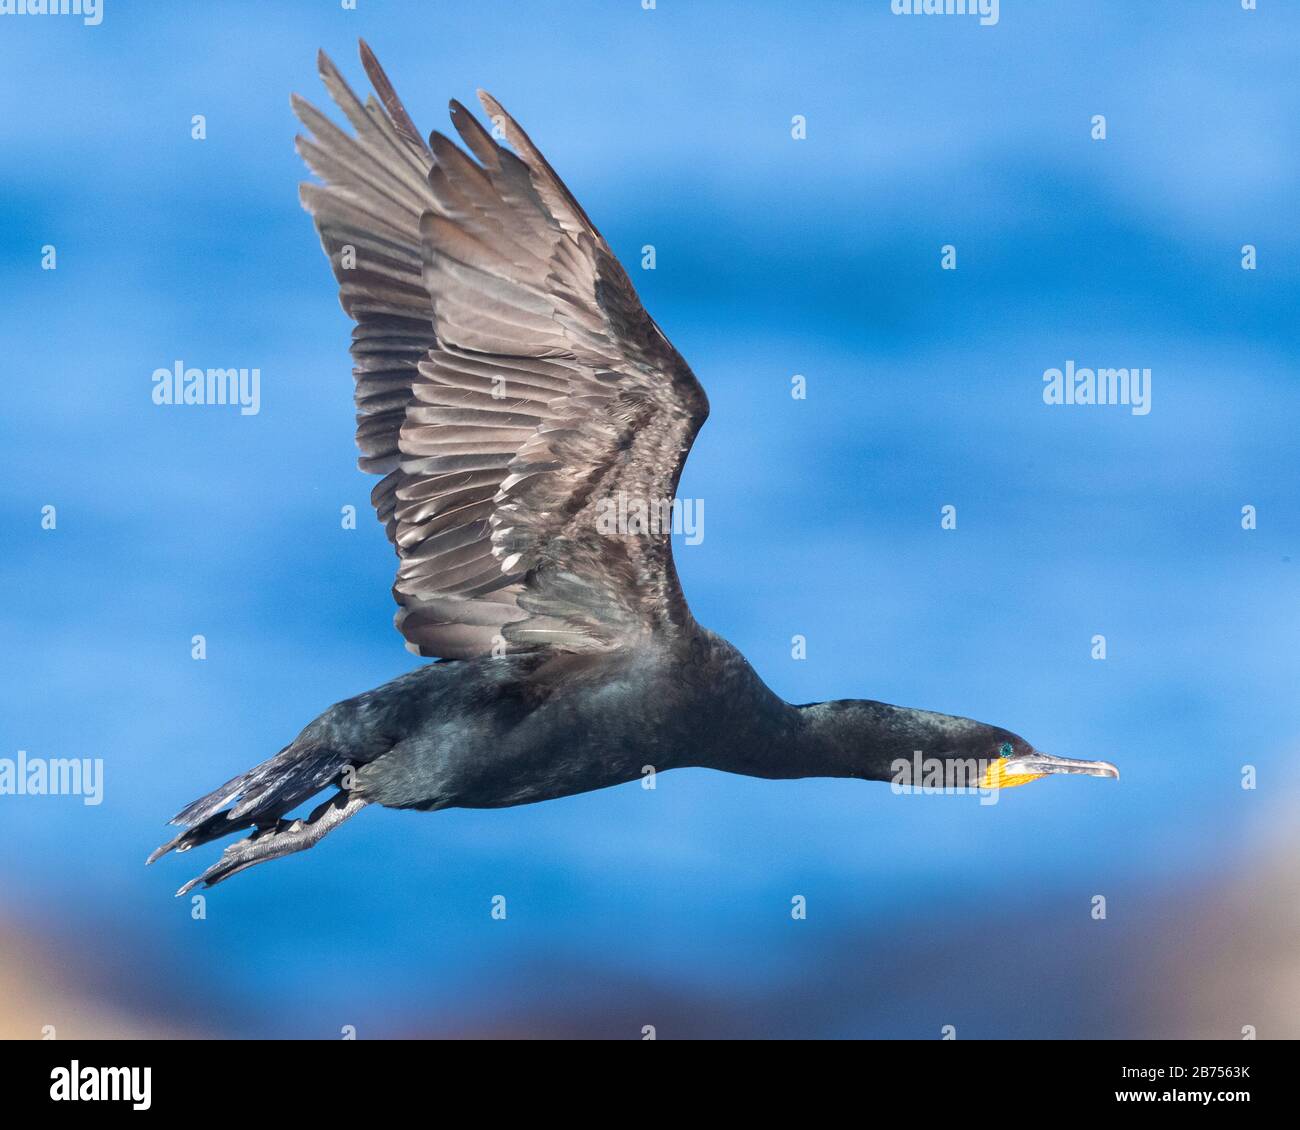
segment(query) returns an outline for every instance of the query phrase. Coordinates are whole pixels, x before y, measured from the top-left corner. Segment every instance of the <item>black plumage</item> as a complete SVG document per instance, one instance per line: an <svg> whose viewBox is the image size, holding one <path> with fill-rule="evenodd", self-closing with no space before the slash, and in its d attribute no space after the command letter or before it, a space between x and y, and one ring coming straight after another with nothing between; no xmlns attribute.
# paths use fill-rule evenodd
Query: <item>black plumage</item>
<svg viewBox="0 0 1300 1130"><path fill-rule="evenodd" d="M327 710L279 754L190 805L173 820L185 829L149 859L252 828L182 892L311 845L368 803L419 809L513 806L631 781L648 772L697 765L776 779L824 775L890 780L917 748L950 767L969 760L1004 784L1057 771L1117 775L1109 764L1049 758L1009 731L960 718L866 701L790 706L769 690L731 644L695 624L678 582L667 528L611 533L599 520L610 499L631 498L653 507L674 498L683 463L709 410L702 386L639 301L631 281L594 225L521 128L490 95L479 92L492 132L453 100L450 118L468 153L440 133L423 141L370 50L362 42L361 60L379 97L361 102L322 53L321 79L355 131L351 136L295 95L294 109L312 136L298 138L299 153L324 183L301 186L351 318L360 467L382 476L371 497L398 555L396 624L414 653L443 659ZM291 819L292 810L326 789L334 791L305 818Z"/></svg>

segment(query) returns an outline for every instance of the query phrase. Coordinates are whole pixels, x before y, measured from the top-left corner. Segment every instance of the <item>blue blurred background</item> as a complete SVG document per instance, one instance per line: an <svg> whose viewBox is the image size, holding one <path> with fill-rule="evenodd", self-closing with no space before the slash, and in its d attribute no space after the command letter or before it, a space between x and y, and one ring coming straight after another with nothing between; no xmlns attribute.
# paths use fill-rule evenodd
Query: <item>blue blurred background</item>
<svg viewBox="0 0 1300 1130"><path fill-rule="evenodd" d="M740 1036L1056 1037L1300 1035L1298 612L1298 11L1278 2L1002 3L1000 21L891 15L888 3L439 3L315 0L175 6L107 1L98 28L71 17L0 17L0 271L3 350L0 756L104 758L105 800L0 796L0 1034L319 1036L481 1035ZM446 100L489 88L527 128L628 266L648 307L700 376L714 405L680 489L705 503L705 541L676 551L696 618L739 645L774 690L794 701L863 696L974 716L1012 728L1047 751L1119 762L1122 781L1049 779L982 807L974 798L903 796L860 781L764 782L700 770L527 808L423 815L372 809L311 852L250 872L208 893L205 919L171 893L217 850L141 865L182 804L277 750L322 709L414 666L391 625L394 561L355 465L347 320L298 191L290 90L328 107L313 61L322 46L361 90L357 36L371 42L421 129L446 129ZM151 372L176 362L262 369L262 412L154 406ZM1041 373L1065 364L1151 367L1152 411L1044 405ZM941 245L957 247L958 270L940 270Z"/></svg>

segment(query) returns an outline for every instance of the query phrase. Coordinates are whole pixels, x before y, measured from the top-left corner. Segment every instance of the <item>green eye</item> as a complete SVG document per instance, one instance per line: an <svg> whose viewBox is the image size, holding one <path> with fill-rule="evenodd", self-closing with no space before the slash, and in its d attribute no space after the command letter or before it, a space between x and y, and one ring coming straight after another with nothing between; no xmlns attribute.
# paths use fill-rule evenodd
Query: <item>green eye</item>
<svg viewBox="0 0 1300 1130"><path fill-rule="evenodd" d="M1013 746L1009 743L1003 743L999 752L1000 757L1006 759L1011 757L1013 753Z"/></svg>

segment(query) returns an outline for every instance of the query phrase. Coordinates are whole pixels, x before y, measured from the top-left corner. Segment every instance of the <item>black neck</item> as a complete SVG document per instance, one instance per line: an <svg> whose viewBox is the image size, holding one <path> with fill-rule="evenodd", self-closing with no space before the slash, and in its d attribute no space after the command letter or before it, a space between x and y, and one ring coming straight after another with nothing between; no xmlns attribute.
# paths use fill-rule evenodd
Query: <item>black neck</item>
<svg viewBox="0 0 1300 1130"><path fill-rule="evenodd" d="M771 691L738 651L719 636L697 628L687 660L710 673L702 692L682 687L673 714L682 724L683 764L692 764L759 777L777 779L821 776L897 781L901 761L914 766L916 756L944 760L994 757L1001 741L1016 740L1009 732L965 718L867 700L838 700L795 707Z"/></svg>
<svg viewBox="0 0 1300 1130"><path fill-rule="evenodd" d="M714 767L765 778L838 777L888 781L899 780L901 762L912 768L917 756L942 760L989 756L1005 732L965 718L867 700L838 700L795 707L781 702L779 711L750 712L711 762Z"/></svg>

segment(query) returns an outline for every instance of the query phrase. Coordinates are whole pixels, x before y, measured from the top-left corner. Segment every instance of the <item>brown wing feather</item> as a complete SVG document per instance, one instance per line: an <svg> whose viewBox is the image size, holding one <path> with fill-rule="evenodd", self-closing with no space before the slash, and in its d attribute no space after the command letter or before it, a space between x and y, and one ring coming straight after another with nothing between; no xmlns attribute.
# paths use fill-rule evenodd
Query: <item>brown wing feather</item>
<svg viewBox="0 0 1300 1130"><path fill-rule="evenodd" d="M362 105L323 55L321 77L358 134L350 137L299 99L294 107L315 138L298 140L301 154L326 185L304 185L303 193L340 282L343 306L357 322L353 343L362 469L388 473L372 495L399 556L397 626L418 653L454 658L482 654L499 645L589 651L621 646L640 633L675 631L689 622L665 530L619 535L600 521L620 496L652 505L672 499L690 444L707 414L707 399L692 373L642 307L628 277L588 217L523 131L489 95L479 92L486 111L515 152L506 149L456 101L450 117L469 154L437 132L424 145L374 56L363 43L362 60L382 101ZM351 269L340 258L349 244L357 256Z"/></svg>

